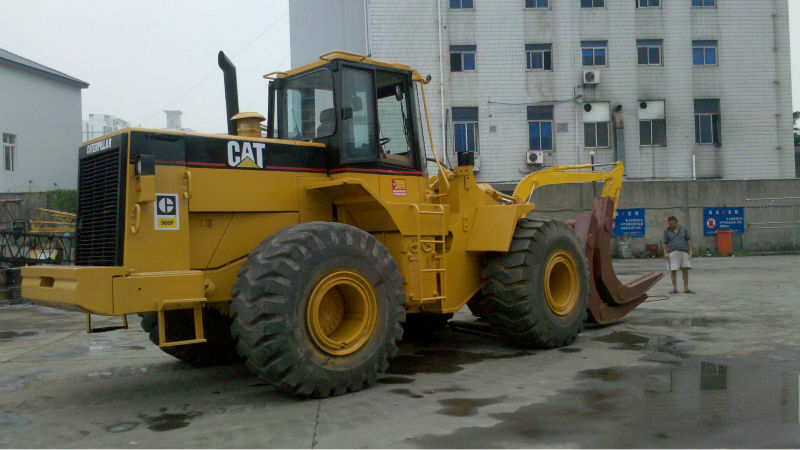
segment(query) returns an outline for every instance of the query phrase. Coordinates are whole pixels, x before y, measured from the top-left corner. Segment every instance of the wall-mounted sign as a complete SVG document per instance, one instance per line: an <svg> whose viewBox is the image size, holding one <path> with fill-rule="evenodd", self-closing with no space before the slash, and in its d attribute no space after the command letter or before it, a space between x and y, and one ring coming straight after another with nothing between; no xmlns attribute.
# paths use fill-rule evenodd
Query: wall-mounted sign
<svg viewBox="0 0 800 450"><path fill-rule="evenodd" d="M638 208L636 209L617 209L617 214L614 220L614 227L612 233L613 236L645 237L645 208Z"/></svg>
<svg viewBox="0 0 800 450"><path fill-rule="evenodd" d="M713 208L703 208L704 236L715 236L717 230L730 230L736 234L740 234L744 232L744 207L717 207Z"/></svg>

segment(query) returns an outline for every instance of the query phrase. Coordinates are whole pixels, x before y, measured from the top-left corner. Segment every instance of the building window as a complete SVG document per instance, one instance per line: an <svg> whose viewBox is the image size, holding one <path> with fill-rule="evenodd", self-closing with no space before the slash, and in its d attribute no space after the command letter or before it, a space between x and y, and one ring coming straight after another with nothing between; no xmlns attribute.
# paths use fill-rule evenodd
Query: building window
<svg viewBox="0 0 800 450"><path fill-rule="evenodd" d="M450 0L449 2L451 10L452 9L473 9L474 7L473 0Z"/></svg>
<svg viewBox="0 0 800 450"><path fill-rule="evenodd" d="M474 71L476 70L476 45L450 45L450 68L451 72Z"/></svg>
<svg viewBox="0 0 800 450"><path fill-rule="evenodd" d="M526 60L527 70L544 70L548 71L552 70L552 44L525 44L526 56Z"/></svg>
<svg viewBox="0 0 800 450"><path fill-rule="evenodd" d="M607 41L582 41L581 45L582 49L582 62L583 66L605 66L607 62Z"/></svg>
<svg viewBox="0 0 800 450"><path fill-rule="evenodd" d="M529 150L553 150L553 105L548 106L529 106L527 109L527 117L529 128Z"/></svg>
<svg viewBox="0 0 800 450"><path fill-rule="evenodd" d="M666 146L666 122L663 118L659 120L640 120L639 124L640 126L640 146L657 146L661 147Z"/></svg>
<svg viewBox="0 0 800 450"><path fill-rule="evenodd" d="M693 65L698 66L713 66L717 64L717 41L707 41L697 40L692 42L693 56Z"/></svg>
<svg viewBox="0 0 800 450"><path fill-rule="evenodd" d="M721 142L720 137L721 133L720 108L718 99L694 100L695 124L696 143L708 145L719 145Z"/></svg>
<svg viewBox="0 0 800 450"><path fill-rule="evenodd" d="M584 135L585 139L584 144L585 148L609 148L609 122L589 122L584 124Z"/></svg>
<svg viewBox="0 0 800 450"><path fill-rule="evenodd" d="M662 40L637 40L638 64L641 65L662 65L663 42Z"/></svg>
<svg viewBox="0 0 800 450"><path fill-rule="evenodd" d="M15 171L15 157L16 135L12 134L4 133L2 134L3 142L4 165L5 171Z"/></svg>
<svg viewBox="0 0 800 450"><path fill-rule="evenodd" d="M716 5L716 0L692 0L692 6L695 7L715 7Z"/></svg>
<svg viewBox="0 0 800 450"><path fill-rule="evenodd" d="M606 5L604 5L604 0L581 0L581 8L602 8Z"/></svg>
<svg viewBox="0 0 800 450"><path fill-rule="evenodd" d="M453 107L451 112L453 124L454 146L456 152L479 152L478 141L478 107Z"/></svg>
<svg viewBox="0 0 800 450"><path fill-rule="evenodd" d="M659 7L660 5L660 0L636 0L636 4L638 8Z"/></svg>
<svg viewBox="0 0 800 450"><path fill-rule="evenodd" d="M544 9L549 8L549 0L525 0L525 8L540 8Z"/></svg>

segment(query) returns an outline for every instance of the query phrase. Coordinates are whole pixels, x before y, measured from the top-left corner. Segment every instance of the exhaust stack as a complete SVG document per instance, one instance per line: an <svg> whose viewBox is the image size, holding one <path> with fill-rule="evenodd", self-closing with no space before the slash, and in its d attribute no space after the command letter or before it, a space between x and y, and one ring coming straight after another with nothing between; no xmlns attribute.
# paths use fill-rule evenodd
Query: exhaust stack
<svg viewBox="0 0 800 450"><path fill-rule="evenodd" d="M224 76L224 83L226 107L228 134L233 135L237 134L236 126L231 119L239 113L238 92L236 72L235 67L222 50L218 54L218 66L222 69Z"/></svg>

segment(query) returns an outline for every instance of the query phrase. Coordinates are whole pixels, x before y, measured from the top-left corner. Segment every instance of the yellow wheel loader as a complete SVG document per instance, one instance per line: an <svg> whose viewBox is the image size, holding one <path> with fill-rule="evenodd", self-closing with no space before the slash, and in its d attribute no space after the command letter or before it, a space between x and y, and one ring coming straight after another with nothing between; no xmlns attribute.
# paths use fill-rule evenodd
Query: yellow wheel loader
<svg viewBox="0 0 800 450"><path fill-rule="evenodd" d="M435 158L437 176L427 177L425 141L432 142L423 86L431 80L409 67L344 52L322 54L320 60L293 70L265 75L270 81L268 116L238 111L235 68L221 51L218 59L225 76L228 135L209 135L182 131L128 128L85 143L79 150L78 218L75 266L29 266L23 269L23 296L36 303L86 313L88 332L107 331L92 326L91 315L120 316L125 327L128 314L138 313L152 341L173 356L197 365L243 361L260 377L284 391L304 396L323 397L361 389L387 368L406 327L440 327L465 304L511 340L548 349L573 343L587 318L604 323L618 319L639 304L658 276L652 275L625 286L614 277L608 250L611 221L622 178L621 163L610 172L590 172L591 166L554 168L526 177L510 196L475 181L470 154L460 154L458 167L446 168ZM595 211L570 223L533 215L532 191L541 184L602 181L605 188Z"/></svg>

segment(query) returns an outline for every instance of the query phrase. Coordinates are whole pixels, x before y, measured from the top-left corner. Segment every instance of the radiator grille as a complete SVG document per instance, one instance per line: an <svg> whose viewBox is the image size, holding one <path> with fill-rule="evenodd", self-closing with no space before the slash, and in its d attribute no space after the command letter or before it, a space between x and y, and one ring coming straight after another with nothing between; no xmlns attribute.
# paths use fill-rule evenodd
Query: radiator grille
<svg viewBox="0 0 800 450"><path fill-rule="evenodd" d="M78 222L76 252L76 265L84 265L105 266L122 265L122 213L124 209L121 183L124 178L124 167L120 149L115 149L80 159L78 187Z"/></svg>

